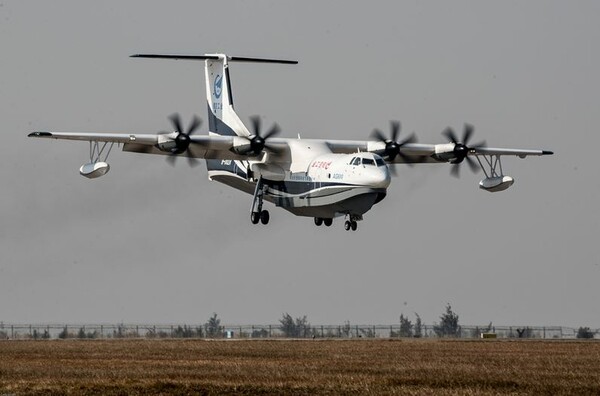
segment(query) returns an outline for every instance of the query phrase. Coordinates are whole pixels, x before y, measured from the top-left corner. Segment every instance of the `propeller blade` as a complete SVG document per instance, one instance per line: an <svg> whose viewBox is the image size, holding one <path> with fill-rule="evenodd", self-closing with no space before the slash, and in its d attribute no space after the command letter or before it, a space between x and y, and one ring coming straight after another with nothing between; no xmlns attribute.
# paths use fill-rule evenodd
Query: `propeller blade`
<svg viewBox="0 0 600 396"><path fill-rule="evenodd" d="M411 167L415 166L410 157L409 157L405 154L399 151L398 154L404 161L404 163L410 167Z"/></svg>
<svg viewBox="0 0 600 396"><path fill-rule="evenodd" d="M195 167L199 165L200 163L200 161L196 158L189 156L187 158L189 166L191 167Z"/></svg>
<svg viewBox="0 0 600 396"><path fill-rule="evenodd" d="M177 113L173 113L169 118L171 121L174 127L176 132L181 133L183 130L181 126L181 122L180 115Z"/></svg>
<svg viewBox="0 0 600 396"><path fill-rule="evenodd" d="M372 132L371 136L376 139L383 142L387 142L385 141L387 140L380 130L376 129Z"/></svg>
<svg viewBox="0 0 600 396"><path fill-rule="evenodd" d="M461 177L460 176L460 164L454 164L453 166L452 164L451 172L450 170L451 175L457 178Z"/></svg>
<svg viewBox="0 0 600 396"><path fill-rule="evenodd" d="M405 144L414 143L417 141L415 133L412 133L411 135L406 138L401 142L399 144L400 147L404 146Z"/></svg>
<svg viewBox="0 0 600 396"><path fill-rule="evenodd" d="M202 120L195 115L194 115L191 123L188 128L188 132L187 133L188 135L192 135L201 125L202 124Z"/></svg>
<svg viewBox="0 0 600 396"><path fill-rule="evenodd" d="M278 135L280 132L280 127L276 124L274 124L272 128L266 133L264 137L263 137L265 141L274 136Z"/></svg>
<svg viewBox="0 0 600 396"><path fill-rule="evenodd" d="M452 129L453 128L447 127L442 133L449 141L455 144L459 142L458 141L454 132Z"/></svg>
<svg viewBox="0 0 600 396"><path fill-rule="evenodd" d="M166 160L171 166L175 166L175 163L177 159L177 155L174 154L170 154L166 159Z"/></svg>
<svg viewBox="0 0 600 396"><path fill-rule="evenodd" d="M482 141L474 145L470 146L470 148L474 149L486 147L486 141Z"/></svg>
<svg viewBox="0 0 600 396"><path fill-rule="evenodd" d="M390 121L391 129L391 137L393 142L397 141L398 136L400 129L400 122L398 121Z"/></svg>
<svg viewBox="0 0 600 396"><path fill-rule="evenodd" d="M394 164L389 164L388 167L389 170L391 175L395 177L396 175L397 177L397 172L396 165Z"/></svg>
<svg viewBox="0 0 600 396"><path fill-rule="evenodd" d="M465 123L464 126L463 138L462 143L467 146L470 139L473 133L474 129L474 128L471 124Z"/></svg>
<svg viewBox="0 0 600 396"><path fill-rule="evenodd" d="M480 168L479 167L476 161L471 158L468 156L464 158L466 160L468 165L473 172L476 173L478 172Z"/></svg>
<svg viewBox="0 0 600 396"><path fill-rule="evenodd" d="M253 116L251 117L250 117L253 127L253 131L255 136L260 136L261 122L260 117L258 116Z"/></svg>

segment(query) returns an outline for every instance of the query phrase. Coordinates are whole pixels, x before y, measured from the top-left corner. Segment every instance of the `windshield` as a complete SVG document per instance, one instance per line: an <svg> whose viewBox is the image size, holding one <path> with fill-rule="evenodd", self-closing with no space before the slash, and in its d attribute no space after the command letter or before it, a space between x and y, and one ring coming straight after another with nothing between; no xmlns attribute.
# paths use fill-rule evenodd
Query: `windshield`
<svg viewBox="0 0 600 396"><path fill-rule="evenodd" d="M376 161L377 166L379 166L380 167L385 165L385 163L383 159L379 158L377 158Z"/></svg>
<svg viewBox="0 0 600 396"><path fill-rule="evenodd" d="M375 161L372 159L367 158L363 158L362 161L363 165L375 165Z"/></svg>

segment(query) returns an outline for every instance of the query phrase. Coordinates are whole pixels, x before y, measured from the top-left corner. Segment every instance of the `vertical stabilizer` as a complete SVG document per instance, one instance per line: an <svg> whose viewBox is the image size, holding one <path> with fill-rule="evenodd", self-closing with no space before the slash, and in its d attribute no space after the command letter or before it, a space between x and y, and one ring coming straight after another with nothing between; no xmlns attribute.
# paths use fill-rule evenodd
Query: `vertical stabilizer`
<svg viewBox="0 0 600 396"><path fill-rule="evenodd" d="M209 131L219 135L236 136L251 136L248 130L235 112L233 102L233 98L229 73L229 66L227 56L223 54L213 54L218 59L209 59L205 60L205 67L209 125Z"/></svg>

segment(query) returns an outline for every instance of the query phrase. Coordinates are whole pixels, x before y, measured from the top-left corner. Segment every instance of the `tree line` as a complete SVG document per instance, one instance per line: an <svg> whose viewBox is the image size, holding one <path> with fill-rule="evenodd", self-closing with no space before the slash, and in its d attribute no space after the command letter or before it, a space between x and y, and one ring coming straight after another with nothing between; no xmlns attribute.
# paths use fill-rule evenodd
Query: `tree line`
<svg viewBox="0 0 600 396"><path fill-rule="evenodd" d="M287 312L282 314L277 328L285 338L347 337L360 337L371 338L376 337L375 328L352 326L348 320L336 328L326 327L313 327L309 322L306 315L295 318ZM145 338L214 338L233 337L233 330L226 330L216 312L203 325L195 326L180 325L167 331L154 328L145 328ZM491 321L488 326L469 328L465 336L459 322L459 316L448 303L439 318L439 322L434 323L433 328L429 327L430 332L426 335L431 336L431 329L438 338L457 338L463 336L478 338L485 334L495 334L495 328ZM134 330L121 324L113 327L111 334L100 334L97 329L88 331L83 326L76 332L66 326L58 333L58 338L64 339L68 338L93 339L107 336L114 338L140 337L138 327ZM420 338L426 336L425 327L420 316L415 312L415 318L414 322L402 313L399 318L399 326L396 331L391 327L389 335L392 338ZM246 334L236 334L237 337L264 338L272 336L270 325L269 330L259 327ZM531 338L536 336L530 327L515 328L515 333L508 334L512 338ZM579 327L576 334L576 338L587 339L594 338L596 333L588 327ZM49 330L34 329L29 336L34 339L51 339ZM0 339L10 338L7 333L0 322Z"/></svg>

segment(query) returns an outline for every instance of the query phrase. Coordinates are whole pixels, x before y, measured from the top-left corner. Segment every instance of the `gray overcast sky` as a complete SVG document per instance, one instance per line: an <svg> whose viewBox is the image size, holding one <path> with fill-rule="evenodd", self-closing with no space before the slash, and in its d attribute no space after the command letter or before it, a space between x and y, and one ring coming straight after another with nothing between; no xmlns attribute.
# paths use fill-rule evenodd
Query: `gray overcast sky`
<svg viewBox="0 0 600 396"><path fill-rule="evenodd" d="M0 161L0 322L203 322L216 311L225 323L275 323L284 311L296 316L307 314L311 323L396 323L400 314L419 313L427 324L437 320L446 303L451 303L464 324L600 326L599 182L598 173L600 66L600 3L596 1L481 1L389 2L189 1L167 2L127 1L0 1L0 114L2 143ZM389 119L401 119L404 133L416 131L421 142L443 142L440 132L449 124L459 131L466 120L476 126L476 140L485 139L490 146L549 149L557 153L552 157L504 160L504 169L517 180L511 190L493 195L477 189L480 178L464 169L462 179L453 179L445 165L401 166L385 200L368 212L357 233L346 233L338 220L332 228L315 228L311 218L297 218L282 210L272 210L269 227L251 225L249 218L250 196L207 180L205 165L190 170L184 160L171 168L162 157L112 151L110 174L93 182L78 175L78 168L88 158L87 143L26 139L31 130L95 131L151 133L168 128L167 116L178 110L187 121L195 113L206 119L203 63L131 59L127 56L141 52L197 54L220 51L236 55L298 59L298 66L233 64L231 70L236 108L244 120L256 113L283 126L283 136L364 139L376 126L387 131Z"/></svg>

